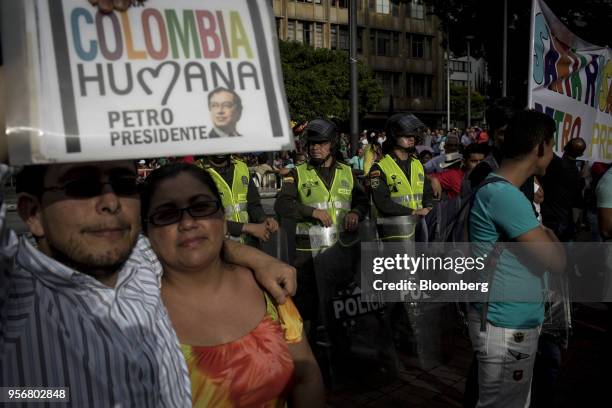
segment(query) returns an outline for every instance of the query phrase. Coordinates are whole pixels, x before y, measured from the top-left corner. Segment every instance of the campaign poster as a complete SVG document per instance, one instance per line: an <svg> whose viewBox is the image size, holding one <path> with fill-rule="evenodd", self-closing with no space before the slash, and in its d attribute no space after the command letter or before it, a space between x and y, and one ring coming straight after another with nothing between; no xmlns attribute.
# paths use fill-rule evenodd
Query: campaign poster
<svg viewBox="0 0 612 408"><path fill-rule="evenodd" d="M13 164L68 162L280 150L293 147L272 8L268 0L150 0L127 11L104 14L84 0L39 0L20 2L2 0L4 58L7 83L7 101L16 101L7 111L7 125L10 159Z"/></svg>
<svg viewBox="0 0 612 408"><path fill-rule="evenodd" d="M529 84L529 107L545 113L555 120L557 127L555 138L555 150L560 156L565 145L571 138L582 137L586 142L588 147L584 158L594 162L612 162L612 50L608 47L593 45L576 36L565 27L542 0L534 0L532 9Z"/></svg>

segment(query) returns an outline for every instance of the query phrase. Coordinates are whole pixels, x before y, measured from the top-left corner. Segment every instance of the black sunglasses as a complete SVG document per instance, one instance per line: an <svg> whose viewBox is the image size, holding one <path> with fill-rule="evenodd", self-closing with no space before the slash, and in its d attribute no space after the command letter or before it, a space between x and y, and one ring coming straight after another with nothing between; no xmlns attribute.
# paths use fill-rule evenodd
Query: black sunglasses
<svg viewBox="0 0 612 408"><path fill-rule="evenodd" d="M67 196L77 198L90 198L98 196L102 194L105 185L110 185L115 194L122 196L130 196L139 194L139 184L136 176L111 176L109 182L102 182L98 177L88 177L72 180L67 182L62 185L43 188L42 192L59 190L64 192Z"/></svg>
<svg viewBox="0 0 612 408"><path fill-rule="evenodd" d="M191 217L195 219L208 217L216 213L220 208L220 202L217 200L213 200L209 201L200 201L188 207L182 208L163 209L154 213L149 216L148 221L150 223L154 226L164 226L173 224L181 221L185 212L187 212Z"/></svg>

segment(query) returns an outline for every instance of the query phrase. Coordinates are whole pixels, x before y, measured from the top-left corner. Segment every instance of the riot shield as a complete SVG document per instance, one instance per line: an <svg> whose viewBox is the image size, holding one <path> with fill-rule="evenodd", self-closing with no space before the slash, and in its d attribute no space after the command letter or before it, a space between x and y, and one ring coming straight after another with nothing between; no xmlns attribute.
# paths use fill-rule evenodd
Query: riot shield
<svg viewBox="0 0 612 408"><path fill-rule="evenodd" d="M326 378L331 381L332 386L348 381L367 381L368 376L387 377L390 382L397 372L397 358L393 345L389 321L386 316L387 306L378 295L363 295L359 286L360 274L360 235L358 231L354 233L341 232L338 236L338 241L333 245L318 252L314 257L314 265L318 294L321 325L317 328L316 345L320 358L320 364ZM366 236L373 231L366 226L360 232Z"/></svg>
<svg viewBox="0 0 612 408"><path fill-rule="evenodd" d="M265 242L260 242L260 246L259 249L271 256L284 262L289 263L290 259L289 256L289 241L286 229L281 225L279 229L275 233L271 234L270 239Z"/></svg>
<svg viewBox="0 0 612 408"><path fill-rule="evenodd" d="M421 222L419 216L405 215L407 216L381 217L377 218L378 235L382 241L391 242L414 241L414 238L417 224Z"/></svg>

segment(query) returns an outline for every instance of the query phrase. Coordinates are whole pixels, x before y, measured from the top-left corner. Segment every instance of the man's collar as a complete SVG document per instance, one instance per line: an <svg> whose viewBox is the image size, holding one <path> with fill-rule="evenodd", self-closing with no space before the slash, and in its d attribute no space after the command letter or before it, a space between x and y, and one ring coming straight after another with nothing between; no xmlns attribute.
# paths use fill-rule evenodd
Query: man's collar
<svg viewBox="0 0 612 408"><path fill-rule="evenodd" d="M340 163L337 160L333 159L332 164L328 167L331 169L336 169L340 167ZM315 166L310 163L310 161L308 161L307 164L307 169L309 170L313 169L317 169L324 168L321 166Z"/></svg>
<svg viewBox="0 0 612 408"><path fill-rule="evenodd" d="M395 150L394 150L389 153L389 154L393 160L397 163L404 161L409 161L417 157L414 156L409 154L407 159L406 160L402 160L395 154Z"/></svg>
<svg viewBox="0 0 612 408"><path fill-rule="evenodd" d="M236 131L235 131L231 133L226 132L223 130L217 127L214 127L213 130L221 137L225 137L240 136L240 134Z"/></svg>
<svg viewBox="0 0 612 408"><path fill-rule="evenodd" d="M26 238L22 237L20 240L16 261L21 267L34 275L40 280L51 286L64 287L74 286L75 288L84 286L93 287L104 289L110 288L91 276L71 268L60 262L48 256L32 245ZM115 287L116 289L126 278L132 269L126 261L119 271Z"/></svg>

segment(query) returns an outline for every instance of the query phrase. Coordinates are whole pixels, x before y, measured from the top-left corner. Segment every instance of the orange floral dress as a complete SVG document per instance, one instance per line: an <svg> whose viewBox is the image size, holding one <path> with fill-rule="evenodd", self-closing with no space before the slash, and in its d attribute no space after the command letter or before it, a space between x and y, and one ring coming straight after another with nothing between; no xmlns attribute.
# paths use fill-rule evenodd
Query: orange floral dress
<svg viewBox="0 0 612 408"><path fill-rule="evenodd" d="M203 346L181 345L191 379L193 407L284 407L292 384L294 368L293 362L287 344L296 343L302 340L302 320L296 307L290 299L283 305L275 305L266 293L266 314L256 328L246 335L231 342L214 346Z"/></svg>

